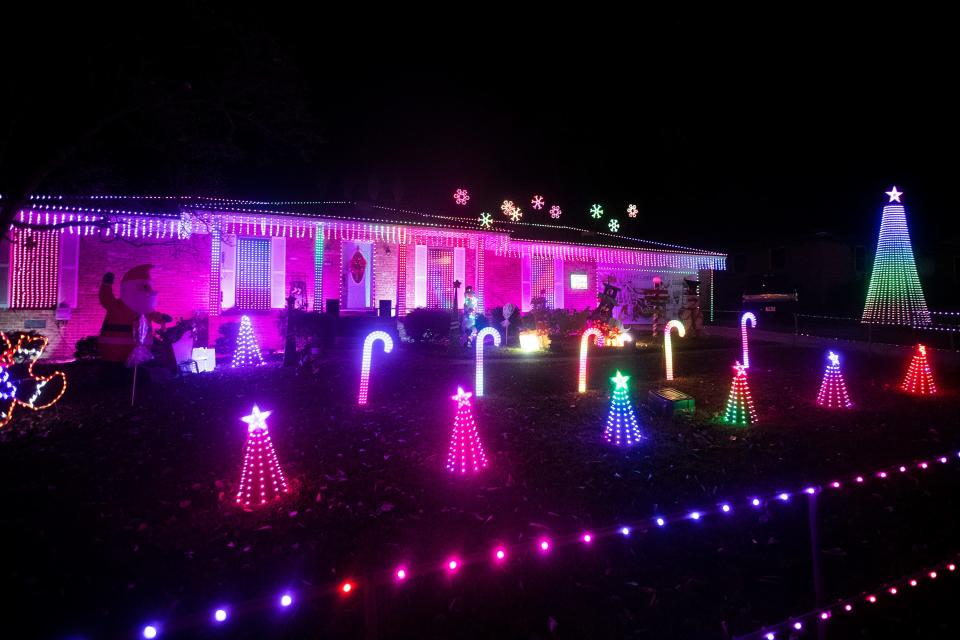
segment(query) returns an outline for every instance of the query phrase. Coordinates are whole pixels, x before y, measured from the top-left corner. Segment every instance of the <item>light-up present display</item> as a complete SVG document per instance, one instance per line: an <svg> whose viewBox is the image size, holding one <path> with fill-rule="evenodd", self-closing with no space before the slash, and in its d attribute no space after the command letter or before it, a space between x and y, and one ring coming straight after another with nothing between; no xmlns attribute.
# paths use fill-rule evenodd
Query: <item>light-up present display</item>
<svg viewBox="0 0 960 640"><path fill-rule="evenodd" d="M289 486L277 459L266 422L272 411L261 412L255 404L251 413L241 419L248 425L248 436L244 451L244 461L236 501L238 505L248 509L267 504L289 492Z"/></svg>
<svg viewBox="0 0 960 640"><path fill-rule="evenodd" d="M904 208L899 198L903 194L894 187L887 193L890 201L884 206L875 259L868 289L862 322L867 323L914 326L931 324L931 316L926 303L916 266Z"/></svg>
<svg viewBox="0 0 960 640"><path fill-rule="evenodd" d="M487 467L487 460L473 416L470 399L473 394L458 388L458 393L450 398L457 402L457 409L454 420L446 464L446 468L449 472L464 475L478 472Z"/></svg>
<svg viewBox="0 0 960 640"><path fill-rule="evenodd" d="M618 370L611 380L614 385L614 390L603 436L605 441L619 447L624 446L632 446L640 442L642 437L637 419L629 393L627 383L630 377L622 375Z"/></svg>

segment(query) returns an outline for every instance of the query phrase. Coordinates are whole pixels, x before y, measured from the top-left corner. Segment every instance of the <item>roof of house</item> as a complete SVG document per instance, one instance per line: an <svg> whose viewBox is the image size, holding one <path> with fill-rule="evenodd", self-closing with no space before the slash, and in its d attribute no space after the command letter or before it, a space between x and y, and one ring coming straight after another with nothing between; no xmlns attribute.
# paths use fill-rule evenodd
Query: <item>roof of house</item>
<svg viewBox="0 0 960 640"><path fill-rule="evenodd" d="M679 252L715 256L725 256L724 252L700 249L677 244L664 243L617 234L582 229L557 222L511 221L497 214L490 228L483 228L475 216L424 212L386 206L364 201L261 201L211 197L141 196L35 196L36 211L72 211L113 215L143 215L176 218L184 211L204 211L256 216L260 215L339 220L395 225L411 225L507 234L515 241L552 244L564 244L649 251Z"/></svg>

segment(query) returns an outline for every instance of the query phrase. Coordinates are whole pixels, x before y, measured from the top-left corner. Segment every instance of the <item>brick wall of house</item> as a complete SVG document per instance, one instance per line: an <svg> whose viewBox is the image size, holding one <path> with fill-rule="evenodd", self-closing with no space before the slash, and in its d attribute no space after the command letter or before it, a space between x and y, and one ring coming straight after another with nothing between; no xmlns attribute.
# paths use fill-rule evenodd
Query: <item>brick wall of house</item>
<svg viewBox="0 0 960 640"><path fill-rule="evenodd" d="M139 240L137 244L115 239L106 241L97 236L85 236L81 238L79 252L78 287L77 307L71 311L71 319L60 327L55 323L53 310L0 310L0 330L22 330L26 319L46 320L46 329L36 329L51 340L44 357L55 359L71 359L78 339L86 336L99 334L105 313L98 300L99 287L104 274L109 271L115 274L114 294L119 296L121 278L128 269L141 264L155 264L152 271L153 285L158 292L158 310L171 315L175 318L192 316L196 310L207 312L210 263L210 236L197 234L186 241L161 241Z"/></svg>

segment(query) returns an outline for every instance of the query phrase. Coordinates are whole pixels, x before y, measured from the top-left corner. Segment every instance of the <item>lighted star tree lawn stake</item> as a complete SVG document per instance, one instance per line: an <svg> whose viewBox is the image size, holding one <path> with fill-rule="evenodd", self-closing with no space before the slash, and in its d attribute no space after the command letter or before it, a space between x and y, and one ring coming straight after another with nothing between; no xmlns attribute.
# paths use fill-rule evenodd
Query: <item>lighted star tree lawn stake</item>
<svg viewBox="0 0 960 640"><path fill-rule="evenodd" d="M270 503L289 492L289 486L277 459L266 422L272 411L261 412L255 404L252 413L241 420L248 424L248 436L244 451L244 460L236 503L246 509L250 509Z"/></svg>
<svg viewBox="0 0 960 640"><path fill-rule="evenodd" d="M619 447L624 446L632 446L640 442L642 437L637 419L629 393L627 383L630 377L622 375L619 370L611 380L615 384L605 429L603 436L605 441Z"/></svg>
<svg viewBox="0 0 960 640"><path fill-rule="evenodd" d="M733 366L735 373L730 393L724 414L720 417L720 421L725 424L739 426L747 426L758 422L752 399L747 382L747 375L746 368L738 362Z"/></svg>
<svg viewBox="0 0 960 640"><path fill-rule="evenodd" d="M901 389L906 392L917 395L931 395L936 394L937 390L933 379L932 372L927 356L927 352L926 347L922 344L918 344L914 355L911 360L907 373L901 385Z"/></svg>
<svg viewBox="0 0 960 640"><path fill-rule="evenodd" d="M240 367L256 366L263 365L264 361L259 346L255 337L249 316L243 315L241 319L236 345L232 360L231 366L235 368Z"/></svg>
<svg viewBox="0 0 960 640"><path fill-rule="evenodd" d="M458 386L458 393L450 398L458 403L457 409L454 420L446 466L448 472L464 475L478 472L487 467L487 461L472 412L470 400L472 393L466 392Z"/></svg>
<svg viewBox="0 0 960 640"><path fill-rule="evenodd" d="M826 368L816 402L818 406L829 408L852 408L853 405L849 398L844 379L841 370L839 356L830 350L828 357L829 362Z"/></svg>
<svg viewBox="0 0 960 640"><path fill-rule="evenodd" d="M894 186L887 194L890 201L884 206L876 254L870 280L862 319L862 323L870 323L913 326L931 324L931 316L925 301L915 262L904 208L900 200L902 193Z"/></svg>

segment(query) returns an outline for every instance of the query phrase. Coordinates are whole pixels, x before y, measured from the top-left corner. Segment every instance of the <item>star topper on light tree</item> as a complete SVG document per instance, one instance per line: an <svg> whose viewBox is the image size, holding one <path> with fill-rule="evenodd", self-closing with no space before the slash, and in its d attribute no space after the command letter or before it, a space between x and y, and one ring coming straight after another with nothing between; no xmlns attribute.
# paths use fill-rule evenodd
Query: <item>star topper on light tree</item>
<svg viewBox="0 0 960 640"><path fill-rule="evenodd" d="M624 376L618 369L615 376L610 379L614 385L614 390L611 399L611 404L603 436L605 441L618 447L638 444L643 437L641 433L636 415L629 395L627 382L631 376Z"/></svg>
<svg viewBox="0 0 960 640"><path fill-rule="evenodd" d="M271 415L272 411L260 411L256 404L251 414L240 419L248 425L248 437L245 445L243 466L236 500L237 504L245 509L250 509L267 504L289 492L289 486L277 459L265 420Z"/></svg>
<svg viewBox="0 0 960 640"><path fill-rule="evenodd" d="M478 472L487 467L487 460L472 412L470 399L473 394L469 392L465 392L462 387L458 387L458 393L450 398L458 403L453 426L447 460L446 468L449 472L464 475Z"/></svg>

